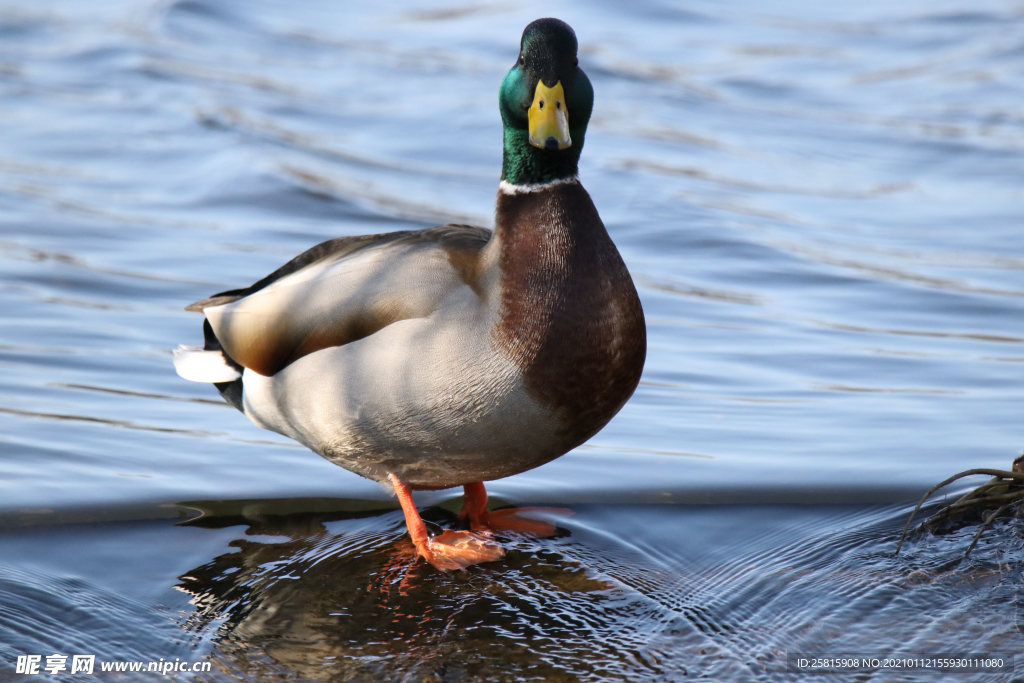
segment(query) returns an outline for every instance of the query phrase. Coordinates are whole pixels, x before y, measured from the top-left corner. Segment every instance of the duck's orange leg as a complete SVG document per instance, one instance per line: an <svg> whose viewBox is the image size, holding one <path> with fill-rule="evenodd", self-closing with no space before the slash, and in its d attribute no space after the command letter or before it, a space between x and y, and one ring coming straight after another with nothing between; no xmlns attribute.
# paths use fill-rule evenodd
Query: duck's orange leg
<svg viewBox="0 0 1024 683"><path fill-rule="evenodd" d="M464 485L465 501L459 515L459 519L468 521L472 530L477 531L505 530L529 532L544 537L552 535L555 531L555 526L547 522L521 517L517 513L534 511L572 514L570 510L554 508L513 508L494 511L487 510L487 494L483 482Z"/></svg>
<svg viewBox="0 0 1024 683"><path fill-rule="evenodd" d="M460 569L479 563L497 560L504 556L504 550L498 545L472 532L446 530L441 534L433 538L428 537L426 526L415 507L412 497L411 489L392 474L388 474L404 513L409 533L419 555L436 568L440 570Z"/></svg>

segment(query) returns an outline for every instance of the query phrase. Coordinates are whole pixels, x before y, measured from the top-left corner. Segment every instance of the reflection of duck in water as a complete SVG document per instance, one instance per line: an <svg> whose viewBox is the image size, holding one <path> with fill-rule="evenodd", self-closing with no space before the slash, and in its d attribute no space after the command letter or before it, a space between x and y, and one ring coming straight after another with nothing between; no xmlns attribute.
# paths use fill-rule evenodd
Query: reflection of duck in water
<svg viewBox="0 0 1024 683"><path fill-rule="evenodd" d="M631 644L643 648L650 634L634 632L652 610L650 602L612 580L590 577L592 572L624 564L621 557L594 559L586 549L565 539L543 546L521 537L503 561L506 571L471 575L425 572L393 547L393 517L365 507L366 501L332 501L339 508L317 513L291 513L292 501L246 501L241 505L219 501L188 503L205 513L187 525L211 528L247 526L230 544L232 549L183 573L178 588L191 595L195 609L180 623L192 636L212 643L211 659L233 680L429 681L594 680L636 665L620 649ZM428 513L437 521L454 521L450 512L435 508Z"/></svg>
<svg viewBox="0 0 1024 683"><path fill-rule="evenodd" d="M183 378L215 383L227 400L261 426L293 438L342 467L395 487L417 552L440 570L501 558L501 548L477 533L448 531L430 540L412 501L411 490L465 486L462 514L474 531L502 528L540 531L550 526L503 512L488 512L484 481L506 477L542 465L584 442L617 413L639 383L647 341L642 309L628 272L576 172L593 101L592 85L577 63L575 34L566 23L544 18L525 27L518 61L501 83L499 102L504 128L504 158L494 231L462 225L331 240L310 249L251 287L222 293L188 307L205 314L205 347L179 349L174 364Z"/></svg>

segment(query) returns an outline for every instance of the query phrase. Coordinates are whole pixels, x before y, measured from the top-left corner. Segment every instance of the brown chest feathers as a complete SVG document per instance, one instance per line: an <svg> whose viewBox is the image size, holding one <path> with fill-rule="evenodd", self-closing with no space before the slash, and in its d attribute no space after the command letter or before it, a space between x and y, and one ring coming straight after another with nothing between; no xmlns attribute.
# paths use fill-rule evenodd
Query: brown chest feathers
<svg viewBox="0 0 1024 683"><path fill-rule="evenodd" d="M498 195L495 237L500 241L501 315L492 339L511 357L523 374L528 392L554 411L563 426L563 450L570 450L597 432L614 416L634 391L640 379L646 353L646 330L641 305L629 273L606 230L588 193L577 183L565 183L540 192Z"/></svg>

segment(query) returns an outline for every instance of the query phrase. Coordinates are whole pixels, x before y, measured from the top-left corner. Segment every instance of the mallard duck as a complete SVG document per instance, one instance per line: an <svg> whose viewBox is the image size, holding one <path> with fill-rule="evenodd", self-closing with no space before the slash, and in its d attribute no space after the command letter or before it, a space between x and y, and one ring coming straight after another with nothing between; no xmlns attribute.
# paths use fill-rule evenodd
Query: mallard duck
<svg viewBox="0 0 1024 683"><path fill-rule="evenodd" d="M578 163L594 101L591 83L578 64L576 35L568 24L549 17L532 22L524 29L519 57L500 85L499 104L504 128L502 169L494 230L462 225L334 239L315 246L249 287L223 292L186 307L204 314L204 347L181 347L175 354L175 368L184 379L215 384L225 399L261 427L289 436L337 465L394 488L402 507L417 554L441 570L499 559L504 551L488 532L496 528L541 532L552 527L505 510L488 511L484 481L507 477L544 464L578 446L600 430L623 406L639 382L646 355L646 330L641 304L629 273L578 176ZM412 499L412 491L464 486L465 499L460 516L471 528L430 537Z"/></svg>

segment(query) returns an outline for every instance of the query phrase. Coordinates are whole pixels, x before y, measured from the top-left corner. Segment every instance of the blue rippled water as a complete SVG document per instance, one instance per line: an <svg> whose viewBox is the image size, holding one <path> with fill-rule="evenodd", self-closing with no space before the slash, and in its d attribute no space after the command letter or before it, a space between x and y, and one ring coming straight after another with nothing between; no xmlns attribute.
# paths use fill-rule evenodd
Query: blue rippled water
<svg viewBox="0 0 1024 683"><path fill-rule="evenodd" d="M823 3L794 0L713 2L388 4L199 0L145 0L0 2L0 670L20 654L91 651L101 659L213 661L206 679L467 680L785 680L786 652L1023 652L1020 521L999 522L967 562L958 562L975 529L916 539L899 559L891 553L909 505L933 483L968 467L1006 467L1024 445L1020 398L1024 377L1024 8L998 0ZM301 250L332 237L463 222L490 226L501 156L497 93L526 22L557 15L574 26L597 98L580 174L637 282L648 322L649 352L642 385L617 418L586 445L546 466L490 486L499 500L571 506L556 540L517 539L507 561L444 577L393 554L403 523L385 491L246 421L210 388L178 379L170 364L171 348L201 340L198 317L182 307L213 292L252 283ZM455 491L423 495L429 519L446 524L459 501ZM973 674L961 680L1009 680L1010 674Z"/></svg>

